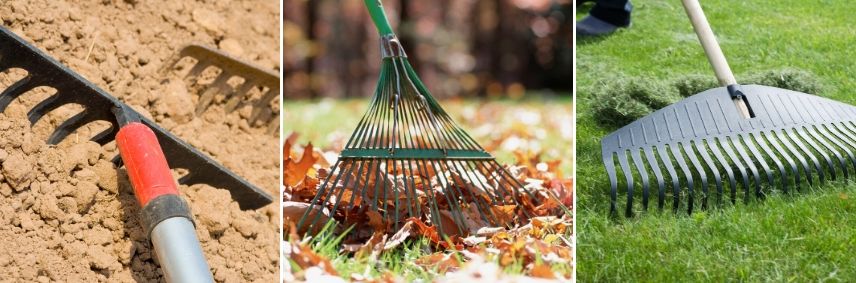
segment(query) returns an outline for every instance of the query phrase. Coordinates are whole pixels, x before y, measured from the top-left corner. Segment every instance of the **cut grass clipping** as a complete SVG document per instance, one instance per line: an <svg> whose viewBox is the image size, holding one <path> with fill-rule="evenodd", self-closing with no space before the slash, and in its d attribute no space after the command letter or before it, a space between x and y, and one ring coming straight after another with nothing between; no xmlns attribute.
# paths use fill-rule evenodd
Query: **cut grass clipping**
<svg viewBox="0 0 856 283"><path fill-rule="evenodd" d="M711 75L689 75L679 77L669 82L664 82L655 79L636 77L611 77L598 83L593 93L593 110L597 113L596 118L597 122L603 126L610 127L620 127L630 123L668 105L675 103L684 98L718 86L717 81ZM822 88L817 78L812 74L806 71L791 69L770 71L742 76L737 76L745 78L745 84L754 84L770 86L813 94L822 94Z"/></svg>

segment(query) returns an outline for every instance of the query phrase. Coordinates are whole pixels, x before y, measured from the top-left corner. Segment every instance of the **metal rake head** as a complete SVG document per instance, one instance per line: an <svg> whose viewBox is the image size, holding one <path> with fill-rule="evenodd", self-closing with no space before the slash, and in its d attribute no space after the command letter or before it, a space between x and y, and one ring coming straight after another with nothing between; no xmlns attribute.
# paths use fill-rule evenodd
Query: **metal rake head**
<svg viewBox="0 0 856 283"><path fill-rule="evenodd" d="M225 101L224 108L227 113L239 109L245 105L252 105L252 111L248 119L249 125L257 125L257 123L267 123L267 133L276 133L279 127L278 106L273 104L273 100L280 96L280 87L278 74L233 57L218 50L201 45L191 44L184 47L165 64L162 72L172 69L184 58L192 58L197 61L184 76L188 79L195 79L211 66L221 71L214 80L201 94L195 112L198 116L212 105L217 95L225 95ZM229 81L236 77L244 79L237 87L230 86ZM258 97L251 97L250 92L254 89L260 89L262 94Z"/></svg>
<svg viewBox="0 0 856 283"><path fill-rule="evenodd" d="M319 186L310 208L317 206L329 208L334 213L340 208L346 212L360 214L368 209L379 212L385 221L397 229L403 219L414 217L426 219L438 227L439 233L463 235L484 226L506 226L518 221L518 212L530 217L524 206L536 200L514 177L457 125L430 94L409 63L403 49L394 34L381 37L382 69L376 91L368 110L359 123L337 161ZM297 225L310 231L320 218L321 213L310 214L309 208Z"/></svg>
<svg viewBox="0 0 856 283"><path fill-rule="evenodd" d="M171 168L183 168L189 172L177 181L181 184L189 185L202 183L217 187L228 189L242 209L254 209L269 204L273 200L271 196L171 134L118 100L58 62L7 29L0 27L0 72L6 72L12 69L21 69L27 72L25 76L0 92L0 112L4 111L17 98L38 87L48 87L54 89L55 93L32 108L27 115L32 126L47 114L65 105L74 103L83 106L84 110L61 123L47 139L47 144L57 144L79 129L93 122L104 121L110 123L110 127L91 137L91 141L104 145L114 140L119 127L116 117L111 110L115 108L124 109L125 114L137 117L155 133ZM116 161L121 162L117 155Z"/></svg>
<svg viewBox="0 0 856 283"><path fill-rule="evenodd" d="M856 123L856 107L813 95L766 86L748 85L742 87L742 92L755 117L746 119L738 113L727 88L723 87L713 89L694 95L642 118L604 137L602 141L602 156L610 182L611 211L616 212L619 183L615 163L624 175L622 182L627 193L625 214L629 217L634 213L633 197L641 180L642 208L647 210L652 184L650 177L652 173L656 182L658 206L661 210L667 198L672 198L673 209L677 212L684 198L688 214L692 212L696 203L700 202L703 209L708 207L709 198L713 197L716 204L721 204L723 194L733 203L737 201L739 188L743 188L743 200L749 202L751 194L760 199L774 190L788 193L819 181L849 176L856 167Z"/></svg>

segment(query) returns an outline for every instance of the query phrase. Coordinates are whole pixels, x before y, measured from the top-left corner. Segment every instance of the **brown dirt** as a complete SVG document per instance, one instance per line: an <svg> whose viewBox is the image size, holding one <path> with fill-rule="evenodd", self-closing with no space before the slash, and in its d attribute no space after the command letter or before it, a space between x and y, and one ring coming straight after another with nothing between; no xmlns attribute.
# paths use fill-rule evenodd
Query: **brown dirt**
<svg viewBox="0 0 856 283"><path fill-rule="evenodd" d="M230 1L42 0L12 0L0 2L0 22L89 80L130 105L245 178L277 195L279 163L277 137L247 123L248 106L235 113L225 113L217 104L198 117L192 112L201 89L194 83L182 80L177 72L158 73L163 64L180 46L193 42L219 47L236 56L271 69L279 69L278 1ZM26 111L38 100L50 94L51 89L35 89L14 102L0 117L0 240L0 278L24 281L117 282L163 280L148 241L138 221L138 206L123 170L115 168L109 160L117 153L113 143L102 146L86 141L102 124L88 125L55 147L43 142L57 123L81 110L80 106L69 105L54 111L31 128L26 119ZM193 209L199 237L216 280L222 282L264 281L271 282L278 279L278 213L275 204L255 211L241 211L226 191L203 185L179 187ZM0 73L0 88L4 88L23 75L21 69Z"/></svg>

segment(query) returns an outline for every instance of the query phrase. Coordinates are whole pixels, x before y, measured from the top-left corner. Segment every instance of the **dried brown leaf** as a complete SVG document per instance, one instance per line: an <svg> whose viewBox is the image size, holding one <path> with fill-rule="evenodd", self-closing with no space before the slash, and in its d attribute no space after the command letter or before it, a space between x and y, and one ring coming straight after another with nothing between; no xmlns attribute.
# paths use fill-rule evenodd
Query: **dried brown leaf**
<svg viewBox="0 0 856 283"><path fill-rule="evenodd" d="M284 161L283 168L284 185L289 186L296 186L306 175L315 163L316 160L312 153L313 147L310 142L304 149L304 151L300 161L294 161L291 157L287 157Z"/></svg>

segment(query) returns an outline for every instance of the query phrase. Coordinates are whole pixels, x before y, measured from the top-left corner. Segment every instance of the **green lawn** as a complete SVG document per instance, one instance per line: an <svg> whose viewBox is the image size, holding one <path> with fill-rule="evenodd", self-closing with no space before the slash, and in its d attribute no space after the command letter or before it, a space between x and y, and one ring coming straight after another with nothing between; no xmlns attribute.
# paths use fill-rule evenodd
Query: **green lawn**
<svg viewBox="0 0 856 283"><path fill-rule="evenodd" d="M578 277L581 282L662 281L690 282L701 281L856 281L856 196L856 182L827 183L791 196L774 195L764 201L738 205L700 213L675 215L669 210L660 213L654 207L645 215L630 219L608 217L608 183L600 156L600 138L614 130L596 123L591 109L596 97L592 97L593 90L612 78L641 77L667 81L679 76L696 74L714 76L679 1L636 0L632 27L605 38L581 39L577 42L577 185ZM811 73L819 79L826 97L856 105L856 46L856 30L853 25L856 8L851 1L736 1L703 1L703 6L738 81L746 74L786 68L800 69ZM578 11L577 18L585 16L585 8Z"/></svg>

